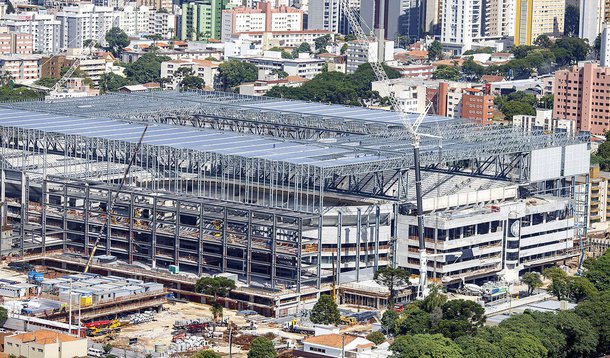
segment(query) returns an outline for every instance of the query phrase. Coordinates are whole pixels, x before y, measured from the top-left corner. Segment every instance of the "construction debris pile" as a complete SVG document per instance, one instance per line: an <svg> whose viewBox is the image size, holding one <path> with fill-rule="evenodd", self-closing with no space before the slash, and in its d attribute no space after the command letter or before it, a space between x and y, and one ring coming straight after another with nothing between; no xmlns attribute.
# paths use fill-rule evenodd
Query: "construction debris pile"
<svg viewBox="0 0 610 358"><path fill-rule="evenodd" d="M197 351L209 348L210 344L204 337L187 333L181 333L173 337L173 338L168 351L169 354Z"/></svg>
<svg viewBox="0 0 610 358"><path fill-rule="evenodd" d="M135 325L150 322L154 320L154 312L150 311L145 311L147 312L137 313L133 314L127 317L128 320L130 324Z"/></svg>

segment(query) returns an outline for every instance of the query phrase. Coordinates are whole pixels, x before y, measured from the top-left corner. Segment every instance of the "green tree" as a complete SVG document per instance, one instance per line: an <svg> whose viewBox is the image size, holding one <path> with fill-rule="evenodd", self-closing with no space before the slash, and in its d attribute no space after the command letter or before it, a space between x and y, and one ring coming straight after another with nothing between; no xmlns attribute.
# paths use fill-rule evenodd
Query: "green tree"
<svg viewBox="0 0 610 358"><path fill-rule="evenodd" d="M432 325L433 332L442 334L446 337L453 339L463 336L472 335L478 328L482 327L486 319L483 307L475 302L461 299L448 301L442 305L442 318L438 324Z"/></svg>
<svg viewBox="0 0 610 358"><path fill-rule="evenodd" d="M346 42L353 41L357 39L356 35L355 35L351 33L344 36L344 41Z"/></svg>
<svg viewBox="0 0 610 358"><path fill-rule="evenodd" d="M393 307L395 300L395 289L397 286L401 286L405 285L408 279L409 275L407 271L401 268L384 267L375 272L374 278L376 282L380 285L387 287L389 291L388 307Z"/></svg>
<svg viewBox="0 0 610 358"><path fill-rule="evenodd" d="M512 48L512 52L515 59L523 59L532 51L536 49L536 47L535 46L527 45L520 45Z"/></svg>
<svg viewBox="0 0 610 358"><path fill-rule="evenodd" d="M570 64L585 60L590 52L591 51L591 47L586 40L575 37L567 37L556 40L555 45L552 50L555 53L556 61L561 66Z"/></svg>
<svg viewBox="0 0 610 358"><path fill-rule="evenodd" d="M515 115L528 115L532 116L536 114L535 108L528 104L520 101L510 101L502 106L501 110L507 120L512 120Z"/></svg>
<svg viewBox="0 0 610 358"><path fill-rule="evenodd" d="M108 44L109 49L116 58L122 53L124 48L128 46L130 42L128 37L126 33L121 29L117 27L113 27L106 33L105 38Z"/></svg>
<svg viewBox="0 0 610 358"><path fill-rule="evenodd" d="M118 75L114 73L105 73L100 76L99 85L100 90L102 93L113 92L118 91L121 87L134 84L133 82L126 78Z"/></svg>
<svg viewBox="0 0 610 358"><path fill-rule="evenodd" d="M451 81L457 81L460 79L461 75L459 69L453 66L443 65L439 65L433 73L433 78L436 79L443 79Z"/></svg>
<svg viewBox="0 0 610 358"><path fill-rule="evenodd" d="M569 277L567 283L567 294L570 301L576 302L580 302L587 298L595 296L598 294L598 291L594 285L587 278L583 277L575 276L577 277Z"/></svg>
<svg viewBox="0 0 610 358"><path fill-rule="evenodd" d="M230 291L234 290L236 286L234 281L225 277L202 277L198 279L195 285L195 291L199 293L203 293L214 297L214 302L216 302L219 297L224 297L228 295Z"/></svg>
<svg viewBox="0 0 610 358"><path fill-rule="evenodd" d="M501 322L499 326L501 330L502 334L507 334L516 333L533 335L548 351L550 357L565 357L566 347L565 335L557 328L555 313L546 313L527 311L523 314L515 315Z"/></svg>
<svg viewBox="0 0 610 358"><path fill-rule="evenodd" d="M421 303L421 308L427 312L431 313L436 309L441 309L443 305L447 302L447 296L443 294L440 290L438 286L433 286L430 291L430 292L424 299Z"/></svg>
<svg viewBox="0 0 610 358"><path fill-rule="evenodd" d="M442 60L444 56L443 53L443 49L442 45L438 40L434 40L430 45L428 48L428 58L431 62L432 61Z"/></svg>
<svg viewBox="0 0 610 358"><path fill-rule="evenodd" d="M485 68L474 61L472 57L470 57L464 61L462 67L462 71L467 77L471 79L478 80L481 76L485 74Z"/></svg>
<svg viewBox="0 0 610 358"><path fill-rule="evenodd" d="M112 350L113 349L113 345L109 343L102 345L102 348L105 354L109 354Z"/></svg>
<svg viewBox="0 0 610 358"><path fill-rule="evenodd" d="M603 255L592 261L591 261L585 274L585 276L599 291L610 291L610 250L607 250ZM601 155L606 158L610 158L610 144L608 140L599 146L598 155ZM610 132L606 132L606 137L609 137Z"/></svg>
<svg viewBox="0 0 610 358"><path fill-rule="evenodd" d="M307 42L302 42L297 49L298 52L301 53L311 53L312 51L310 44Z"/></svg>
<svg viewBox="0 0 610 358"><path fill-rule="evenodd" d="M277 357L277 353L274 346L273 342L268 339L264 337L256 337L252 342L249 350L247 356L249 358L273 358Z"/></svg>
<svg viewBox="0 0 610 358"><path fill-rule="evenodd" d="M532 358L546 358L548 353L547 349L542 344L538 339L530 335L518 333L511 333L503 336L497 344L500 350L504 354L501 356L508 358L521 358L525 357Z"/></svg>
<svg viewBox="0 0 610 358"><path fill-rule="evenodd" d="M167 61L171 60L171 58L164 56L160 56L154 53L147 53L143 55L136 61L126 66L125 71L127 79L134 83L141 84L151 82L158 82L160 77L161 67L161 63Z"/></svg>
<svg viewBox="0 0 610 358"><path fill-rule="evenodd" d="M553 109L554 103L554 95L551 93L543 96L540 101L540 105L542 108L549 109Z"/></svg>
<svg viewBox="0 0 610 358"><path fill-rule="evenodd" d="M568 299L568 276L564 271L557 267L548 268L543 271L544 277L551 280L551 284L549 285L548 290L552 292L557 298L559 300Z"/></svg>
<svg viewBox="0 0 610 358"><path fill-rule="evenodd" d="M5 322L8 318L8 312L6 308L2 307L0 307L0 323L1 323Z"/></svg>
<svg viewBox="0 0 610 358"><path fill-rule="evenodd" d="M337 305L335 301L328 295L322 295L316 303L313 308L311 312L310 318L313 323L318 324L335 325L340 322L341 316Z"/></svg>
<svg viewBox="0 0 610 358"><path fill-rule="evenodd" d="M395 322L394 330L397 335L414 334L421 334L428 333L432 325L432 320L430 314L413 304L410 304L405 306L404 310Z"/></svg>
<svg viewBox="0 0 610 358"><path fill-rule="evenodd" d="M35 85L51 88L57 83L58 79L50 78L45 78L47 77L43 78L42 78L34 82Z"/></svg>
<svg viewBox="0 0 610 358"><path fill-rule="evenodd" d="M415 334L417 335L398 336L390 348L394 353L393 357L398 358L462 358L462 351L458 345L449 339L439 334L430 335L424 334Z"/></svg>
<svg viewBox="0 0 610 358"><path fill-rule="evenodd" d="M564 36L579 36L579 26L580 12L578 7L574 5L567 5L565 9L564 26Z"/></svg>
<svg viewBox="0 0 610 358"><path fill-rule="evenodd" d="M191 356L191 358L221 358L221 355L211 350L204 350L199 352L198 352Z"/></svg>
<svg viewBox="0 0 610 358"><path fill-rule="evenodd" d="M546 35L542 34L544 35L540 35L535 39L534 44L535 45L544 48L550 48L553 44L553 43L549 37L550 36Z"/></svg>
<svg viewBox="0 0 610 358"><path fill-rule="evenodd" d="M18 101L33 99L40 99L45 98L43 94L39 92L25 88L11 88L10 84L0 87L0 101L11 101L20 100Z"/></svg>
<svg viewBox="0 0 610 358"><path fill-rule="evenodd" d="M340 50L340 54L343 55L345 55L346 54L349 47L347 43L344 43L341 48Z"/></svg>
<svg viewBox="0 0 610 358"><path fill-rule="evenodd" d="M366 337L366 339L376 344L377 345L382 344L386 339L382 332L377 331L369 333Z"/></svg>
<svg viewBox="0 0 610 358"><path fill-rule="evenodd" d="M282 79L288 77L289 75L286 71L282 70L275 69L271 71L271 74L276 75L277 75L279 79Z"/></svg>
<svg viewBox="0 0 610 358"><path fill-rule="evenodd" d="M394 331L396 321L399 317L399 315L396 311L392 310L387 310L383 313L381 321L382 326L386 332L386 333L391 334L393 334L395 330Z"/></svg>
<svg viewBox="0 0 610 358"><path fill-rule="evenodd" d="M213 316L214 321L217 321L223 317L223 306L217 302L214 302L212 305L211 311Z"/></svg>
<svg viewBox="0 0 610 358"><path fill-rule="evenodd" d="M556 316L556 326L565 336L568 357L594 357L596 354L598 343L598 335L593 326L590 322L573 311L560 311Z"/></svg>
<svg viewBox="0 0 610 358"><path fill-rule="evenodd" d="M577 305L575 312L578 316L587 320L592 326L594 331L597 332L598 338L597 353L601 355L606 354L610 351L610 291L605 291L599 295L587 298L586 300Z"/></svg>
<svg viewBox="0 0 610 358"><path fill-rule="evenodd" d="M235 60L231 60L221 63L219 66L219 78L225 89L232 88L246 82L252 82L256 80L258 76L258 69L254 64L242 62Z"/></svg>
<svg viewBox="0 0 610 358"><path fill-rule="evenodd" d="M317 52L319 53L326 52L326 47L330 45L332 39L330 35L329 34L318 37L314 41L316 53Z"/></svg>
<svg viewBox="0 0 610 358"><path fill-rule="evenodd" d="M180 88L183 90L203 90L205 87L205 81L201 78L196 76L190 75L183 78L180 83Z"/></svg>
<svg viewBox="0 0 610 358"><path fill-rule="evenodd" d="M528 295L531 295L535 289L539 288L543 286L543 282L539 274L535 272L529 272L524 274L521 280L522 282L528 286Z"/></svg>
<svg viewBox="0 0 610 358"><path fill-rule="evenodd" d="M502 353L499 348L495 345L481 338L472 336L461 336L455 340L456 344L462 349L463 355L464 358L493 358L502 357Z"/></svg>

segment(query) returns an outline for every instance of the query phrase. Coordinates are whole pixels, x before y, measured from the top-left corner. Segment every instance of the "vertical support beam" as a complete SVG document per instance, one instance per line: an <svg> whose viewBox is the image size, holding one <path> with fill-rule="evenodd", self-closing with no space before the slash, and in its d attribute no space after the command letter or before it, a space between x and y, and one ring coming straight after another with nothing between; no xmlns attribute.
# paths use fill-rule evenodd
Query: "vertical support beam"
<svg viewBox="0 0 610 358"><path fill-rule="evenodd" d="M203 272L203 267L202 269L203 261L203 234L204 224L203 226L204 218L204 205L200 203L199 224L198 243L198 247L197 268L198 276L201 276Z"/></svg>
<svg viewBox="0 0 610 358"><path fill-rule="evenodd" d="M112 201L112 190L114 189L109 189L108 192L107 206L106 207L107 214L106 221L107 219L106 231L107 229L106 238L106 247L105 254L107 255L111 255L111 236L112 228L111 230L112 222L111 217L114 216L114 213L110 211L110 205ZM117 200L118 202L118 197Z"/></svg>
<svg viewBox="0 0 610 358"><path fill-rule="evenodd" d="M152 235L151 254L151 264L152 268L156 268L156 257L157 237L156 233L157 229L157 197L153 197L152 220L152 229L151 231Z"/></svg>
<svg viewBox="0 0 610 358"><path fill-rule="evenodd" d="M133 236L135 235L134 228L134 211L135 209L134 194L133 192L129 194L130 196L130 200L128 216L128 221L129 219L128 226L129 230L128 231L128 263L131 264L133 263L133 257L134 247Z"/></svg>
<svg viewBox="0 0 610 358"><path fill-rule="evenodd" d="M89 217L89 213L91 205L90 198L90 188L88 184L85 184L84 212L84 223L85 227L84 234L84 250L85 256L89 257L89 244L90 238ZM46 188L47 182L45 179L44 183L45 187L44 195L47 197L46 192L47 192ZM47 198L44 199L45 203L44 205L46 205ZM43 208L43 214L44 212L44 206Z"/></svg>
<svg viewBox="0 0 610 358"><path fill-rule="evenodd" d="M380 228L380 209L379 205L376 205L375 210L375 227L374 248L374 269L375 273L378 269L379 263L379 248L380 232L379 234Z"/></svg>
<svg viewBox="0 0 610 358"><path fill-rule="evenodd" d="M63 228L62 239L63 243L62 248L63 246L63 251L65 252L67 248L67 217L66 219L67 213L67 200L68 202L67 185L65 181L61 184L63 185L63 203L62 224L62 230ZM100 231L100 235L102 234Z"/></svg>
<svg viewBox="0 0 610 358"><path fill-rule="evenodd" d="M322 264L322 245L323 223L323 217L324 217L323 213L320 213L319 217L318 226L318 230L317 253L317 286L316 284L317 289L320 289L321 285L321 276L322 272L321 268Z"/></svg>
<svg viewBox="0 0 610 358"><path fill-rule="evenodd" d="M246 256L246 281L249 286L251 284L252 262L252 215L253 215L251 211L248 211L248 226L246 234L247 245Z"/></svg>
<svg viewBox="0 0 610 358"><path fill-rule="evenodd" d="M341 259L342 235L343 231L342 220L342 213L340 210L338 213L337 221L338 219L337 226L337 250L336 261L337 259L336 266L336 283L335 281L336 286L339 286L340 281L341 269Z"/></svg>
<svg viewBox="0 0 610 358"><path fill-rule="evenodd" d="M356 282L360 282L360 257L361 235L361 210L359 207L357 210L357 218L356 239Z"/></svg>
<svg viewBox="0 0 610 358"><path fill-rule="evenodd" d="M298 245L297 256L297 293L301 293L301 281L302 253L302 233L303 227L302 218L299 218L298 221L298 237L297 241Z"/></svg>
<svg viewBox="0 0 610 358"><path fill-rule="evenodd" d="M21 178L20 182L21 188L21 214L20 237L20 253L22 258L24 255L24 250L25 230L25 226L28 220L27 205L27 199L28 201L27 192L27 187L26 189L27 182L27 178L25 172L21 172Z"/></svg>
<svg viewBox="0 0 610 358"><path fill-rule="evenodd" d="M277 222L276 214L273 214L273 218L271 236L272 243L271 268L271 288L275 288L276 283L277 259L277 240L276 242L277 236L276 237L277 230L276 226Z"/></svg>
<svg viewBox="0 0 610 358"><path fill-rule="evenodd" d="M180 211L181 201L176 199L175 203L176 207L175 208L175 219L174 242L174 264L178 266L179 266L179 254L180 232Z"/></svg>
<svg viewBox="0 0 610 358"><path fill-rule="evenodd" d="M223 222L221 227L222 253L222 257L221 261L222 265L222 272L225 272L227 267L227 246L228 244L226 231L228 218L227 207L223 207ZM224 184L223 187L224 189Z"/></svg>

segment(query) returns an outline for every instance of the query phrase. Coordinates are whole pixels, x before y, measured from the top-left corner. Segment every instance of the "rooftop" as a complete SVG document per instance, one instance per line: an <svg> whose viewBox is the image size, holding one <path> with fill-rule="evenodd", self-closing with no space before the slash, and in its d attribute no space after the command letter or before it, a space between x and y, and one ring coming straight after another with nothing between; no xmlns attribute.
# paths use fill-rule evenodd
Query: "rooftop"
<svg viewBox="0 0 610 358"><path fill-rule="evenodd" d="M72 341L79 340L79 338L64 334L44 329L33 332L28 332L14 335L9 338L18 340L24 343L51 344L58 341L61 342L68 342Z"/></svg>
<svg viewBox="0 0 610 358"><path fill-rule="evenodd" d="M357 339L358 337L350 335L344 335L332 333L333 334L328 334L310 337L303 340L303 342L313 344L326 346L330 347L339 348L343 347L343 345L347 345Z"/></svg>

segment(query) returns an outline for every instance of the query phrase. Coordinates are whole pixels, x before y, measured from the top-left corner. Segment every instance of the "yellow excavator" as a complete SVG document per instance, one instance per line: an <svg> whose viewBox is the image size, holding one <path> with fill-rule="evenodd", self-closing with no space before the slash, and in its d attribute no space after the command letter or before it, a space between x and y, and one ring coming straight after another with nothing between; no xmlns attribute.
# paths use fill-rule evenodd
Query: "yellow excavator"
<svg viewBox="0 0 610 358"><path fill-rule="evenodd" d="M127 177L141 147L143 140L148 128L148 125L146 125L140 137L134 152L125 170L124 174L114 195L108 205L106 212L107 215L112 215L114 212L114 206L118 198L119 194L123 187L125 183ZM105 220L100 232L97 236L85 267L83 272L86 273L88 272L94 257L101 238L102 236L107 237L108 231L108 220Z"/></svg>

